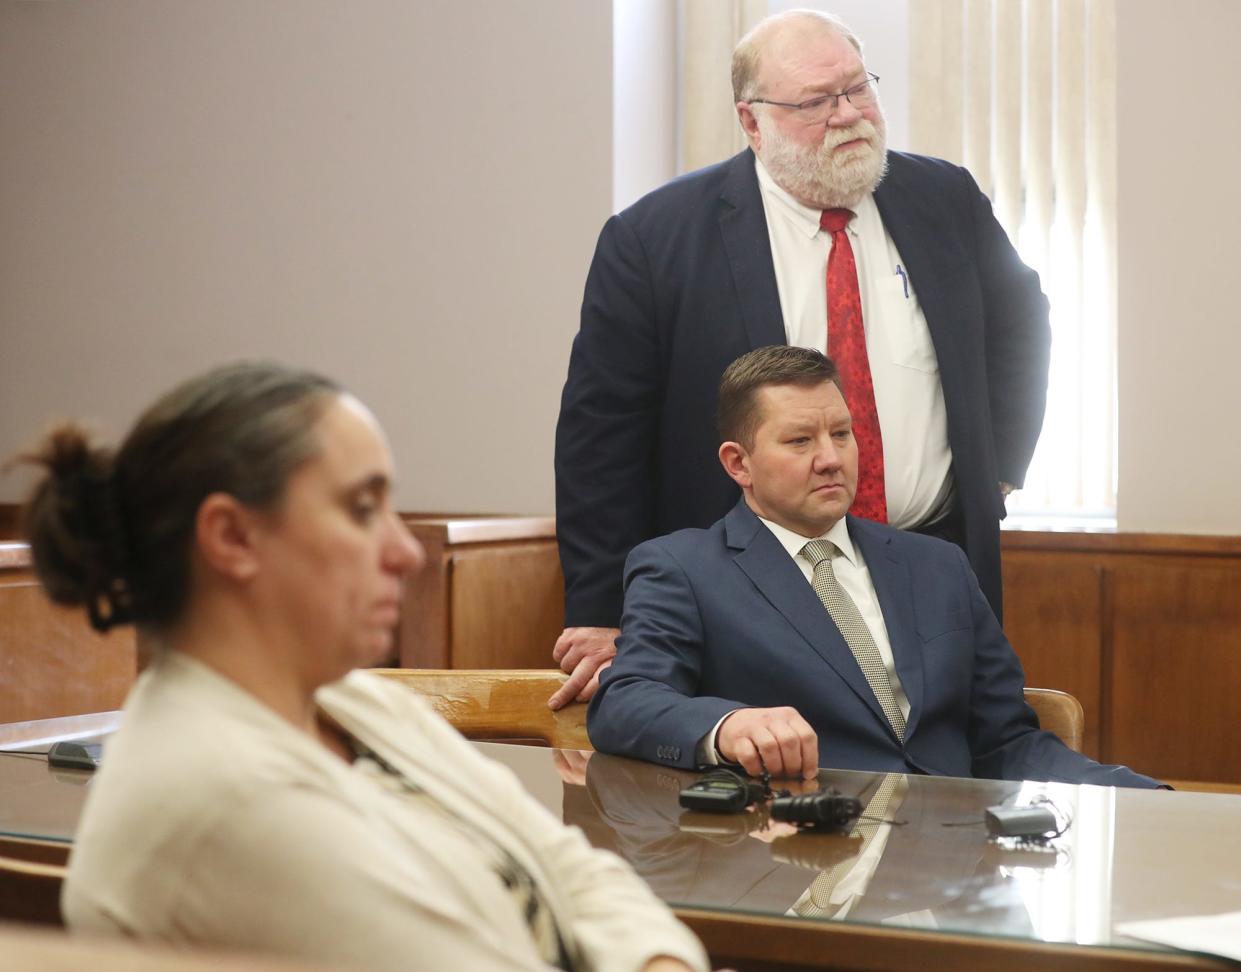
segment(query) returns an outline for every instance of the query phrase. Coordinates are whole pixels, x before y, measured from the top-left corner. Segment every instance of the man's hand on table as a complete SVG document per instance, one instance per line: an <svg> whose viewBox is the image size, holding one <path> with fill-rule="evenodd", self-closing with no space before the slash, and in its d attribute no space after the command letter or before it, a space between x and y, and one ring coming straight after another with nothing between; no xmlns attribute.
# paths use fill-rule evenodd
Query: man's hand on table
<svg viewBox="0 0 1241 972"><path fill-rule="evenodd" d="M552 695L548 702L550 708L554 710L561 708L572 701L587 702L597 690L599 673L609 665L616 653L615 641L620 632L618 628L575 627L564 629L553 648L553 659L570 678Z"/></svg>
<svg viewBox="0 0 1241 972"><path fill-rule="evenodd" d="M772 708L741 708L728 715L720 726L716 738L716 747L721 755L730 762L739 763L750 776L761 776L765 770L775 777L801 777L808 780L817 776L819 765L817 735L796 709L789 707Z"/></svg>

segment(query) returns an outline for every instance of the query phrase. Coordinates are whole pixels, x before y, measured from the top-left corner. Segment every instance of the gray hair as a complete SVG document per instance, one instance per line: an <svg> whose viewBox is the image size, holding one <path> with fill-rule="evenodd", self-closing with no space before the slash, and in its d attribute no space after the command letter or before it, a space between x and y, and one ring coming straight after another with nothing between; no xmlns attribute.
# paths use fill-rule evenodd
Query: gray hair
<svg viewBox="0 0 1241 972"><path fill-rule="evenodd" d="M862 55L862 45L859 39L843 21L833 15L821 11L805 9L793 9L766 18L749 31L737 44L732 54L731 71L734 102L747 102L759 95L756 79L763 47L771 34L781 29L801 23L833 31L845 39Z"/></svg>

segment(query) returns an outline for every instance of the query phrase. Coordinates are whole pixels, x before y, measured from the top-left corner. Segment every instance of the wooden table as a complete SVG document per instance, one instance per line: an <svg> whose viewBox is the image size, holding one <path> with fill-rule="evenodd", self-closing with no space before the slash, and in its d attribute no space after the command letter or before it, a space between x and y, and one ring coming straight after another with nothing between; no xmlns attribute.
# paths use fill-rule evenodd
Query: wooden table
<svg viewBox="0 0 1241 972"><path fill-rule="evenodd" d="M90 772L50 767L44 757L16 754L14 750L44 752L56 741L94 741L115 730L120 724L121 712L114 711L59 718L0 725L0 838L32 839L62 843L67 847L71 844L92 776Z"/></svg>
<svg viewBox="0 0 1241 972"><path fill-rule="evenodd" d="M858 853L858 838L778 834L760 813L727 816L683 815L677 793L696 775L611 756L481 742L480 749L516 772L530 792L565 822L581 827L591 841L623 856L704 940L716 963L747 970L826 968L842 970L1104 970L1223 969L1236 967L1220 960L1171 951L1122 937L1114 928L1124 921L1241 910L1241 855L1234 850L1241 823L1241 796L1121 790L1093 787L906 776L886 816L906 823L890 829L873 875L842 920L793 918L786 914L821 871ZM37 760L0 756L0 832L59 842L68 850L90 774L51 769ZM980 821L987 806L1046 795L1074 818L1071 827L1050 851L1002 848L988 841ZM878 774L823 770L818 783L864 798L876 788ZM48 739L52 722L74 731L63 719L0 733L0 749L20 745L18 737ZM76 731L98 729L82 721Z"/></svg>
<svg viewBox="0 0 1241 972"><path fill-rule="evenodd" d="M533 794L599 845L623 856L703 939L716 962L745 969L828 968L843 970L1037 970L1219 969L1236 967L1222 960L1170 951L1119 935L1114 926L1132 920L1241 910L1241 855L1234 850L1241 823L1241 797L1222 794L1124 790L1100 787L905 776L899 803L889 807L888 818L907 821L892 829L866 889L843 920L803 919L785 914L824 868L857 853L858 839L832 835L775 836L762 813L718 817L685 814L678 805L678 792L697 775L598 753L560 753L545 749L478 743L485 752L513 769ZM1044 794L1073 816L1072 826L1050 851L1003 848L989 841L981 824L984 808L1007 801L1027 802ZM876 788L880 774L823 770L818 784L864 798Z"/></svg>

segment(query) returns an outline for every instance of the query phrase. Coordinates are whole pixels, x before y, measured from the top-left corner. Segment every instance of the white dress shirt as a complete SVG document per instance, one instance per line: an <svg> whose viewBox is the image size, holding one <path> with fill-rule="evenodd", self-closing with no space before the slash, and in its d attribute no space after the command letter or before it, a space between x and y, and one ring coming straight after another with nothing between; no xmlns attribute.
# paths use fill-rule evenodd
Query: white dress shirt
<svg viewBox="0 0 1241 972"><path fill-rule="evenodd" d="M885 228L871 193L856 206L856 215L847 228L856 263L870 370L883 442L886 497L889 523L900 528L915 527L932 519L947 499L951 466L945 407L937 360L926 321L900 255ZM826 267L832 235L819 227L821 211L803 206L775 183L761 162L755 161L764 206L787 343L831 353L827 340Z"/></svg>
<svg viewBox="0 0 1241 972"><path fill-rule="evenodd" d="M810 586L813 581L813 565L798 553L810 540L823 539L835 545L840 553L833 557L832 566L838 583L854 602L875 643L883 662L896 701L904 717L908 721L910 705L897 674L889 636L870 574L861 551L853 545L844 517L820 537L806 537L760 516L759 521L770 530L796 564ZM707 765L717 765L720 761L716 744L719 728L732 712L724 716L699 743L698 760Z"/></svg>

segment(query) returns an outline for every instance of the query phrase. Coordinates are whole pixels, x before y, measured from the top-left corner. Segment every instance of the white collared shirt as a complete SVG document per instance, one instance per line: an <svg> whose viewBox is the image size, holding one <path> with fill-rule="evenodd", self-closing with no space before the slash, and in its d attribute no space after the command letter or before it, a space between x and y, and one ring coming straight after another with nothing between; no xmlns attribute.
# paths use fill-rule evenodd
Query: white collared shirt
<svg viewBox="0 0 1241 972"><path fill-rule="evenodd" d="M809 560L798 555L802 548L813 539L824 539L835 545L840 552L832 561L832 569L839 584L854 602L875 643L883 662L898 705L904 717L908 719L910 706L897 674L888 632L868 568L860 550L853 544L843 517L819 538L808 538L760 516L759 521L769 529L792 558L809 585L813 583L813 567Z"/></svg>
<svg viewBox="0 0 1241 972"><path fill-rule="evenodd" d="M870 574L861 551L853 544L843 517L819 538L808 538L760 516L759 521L769 529L797 566L809 584L813 583L813 565L798 553L810 540L823 539L835 545L841 553L833 558L832 567L838 583L854 602L875 643L883 662L896 701L904 717L908 721L910 705L897 674L889 636ZM732 712L728 712L699 743L698 756L700 762L709 765L718 765L716 740L720 726Z"/></svg>
<svg viewBox="0 0 1241 972"><path fill-rule="evenodd" d="M857 269L869 363L884 447L885 486L889 523L902 529L917 526L932 518L943 500L951 469L945 406L936 356L927 323L901 257L884 226L872 194L865 195L847 227ZM787 343L827 352L826 268L832 236L819 227L821 211L804 206L777 185L757 158L756 169L763 201Z"/></svg>

